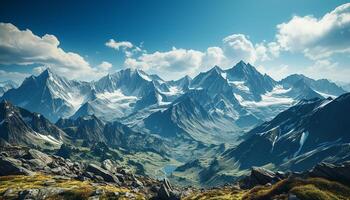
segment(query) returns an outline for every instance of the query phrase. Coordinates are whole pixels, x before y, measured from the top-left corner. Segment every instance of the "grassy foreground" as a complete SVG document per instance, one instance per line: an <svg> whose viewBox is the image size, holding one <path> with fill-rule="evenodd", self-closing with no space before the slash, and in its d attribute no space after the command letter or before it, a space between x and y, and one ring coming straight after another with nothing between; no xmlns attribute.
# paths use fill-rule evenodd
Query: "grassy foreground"
<svg viewBox="0 0 350 200"><path fill-rule="evenodd" d="M326 180L321 178L311 178L305 179L295 178L293 179L286 179L279 182L271 186L258 186L250 190L245 191L233 188L213 189L202 192L195 193L185 198L185 200L268 200L275 199L281 200L285 199L286 200L291 196L295 196L301 200L350 200L350 188L337 182L331 181Z"/></svg>
<svg viewBox="0 0 350 200"><path fill-rule="evenodd" d="M256 200L287 199L293 195L302 200L350 200L350 188L340 183L319 178L310 178L306 179L296 178L283 180L271 186L257 186L250 190L241 190L235 187L228 186L220 188L205 190L198 190L183 198L185 200ZM145 195L131 190L127 188L123 188L109 184L98 184L87 181L81 181L54 176L39 174L32 176L8 176L0 177L0 199L12 199L16 198L19 192L28 189L58 189L62 192L55 192L51 193L45 198L50 200L65 199L87 199L92 196L98 191L104 191L99 196L100 199L146 199Z"/></svg>
<svg viewBox="0 0 350 200"><path fill-rule="evenodd" d="M14 195L13 198L16 198L16 194L20 191L28 189L58 189L63 192L58 193L54 193L46 198L51 200L62 199L87 199L94 194L94 192L98 190L103 191L103 193L100 197L100 199L115 199L117 193L119 197L116 199L145 199L145 197L141 194L133 192L126 188L121 188L114 185L104 184L105 185L94 184L88 181L82 181L51 176L41 174L37 174L33 176L8 176L0 177L0 199L11 199L11 195L4 197L4 194L7 192Z"/></svg>

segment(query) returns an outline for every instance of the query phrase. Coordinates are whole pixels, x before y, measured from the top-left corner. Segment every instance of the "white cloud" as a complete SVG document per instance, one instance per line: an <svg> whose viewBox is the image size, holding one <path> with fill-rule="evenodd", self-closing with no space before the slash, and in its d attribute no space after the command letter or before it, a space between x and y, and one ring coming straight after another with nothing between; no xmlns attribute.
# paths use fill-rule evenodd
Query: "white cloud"
<svg viewBox="0 0 350 200"><path fill-rule="evenodd" d="M110 71L113 66L112 64L106 61L104 61L96 67L98 68L96 69L106 72Z"/></svg>
<svg viewBox="0 0 350 200"><path fill-rule="evenodd" d="M204 53L194 50L178 49L174 47L171 51L161 52L155 52L151 54L144 53L140 56L136 58L127 58L124 63L126 67L140 68L151 73L157 73L162 75L166 78L174 78L179 76L188 74L192 74L201 66Z"/></svg>
<svg viewBox="0 0 350 200"><path fill-rule="evenodd" d="M267 74L276 80L280 80L293 73L292 71L291 73L291 67L290 67L287 65L280 65L276 67L270 67L272 66L266 67L262 65L260 65L256 67L259 72L263 74Z"/></svg>
<svg viewBox="0 0 350 200"><path fill-rule="evenodd" d="M34 34L29 29L23 30L19 30L17 27L10 23L0 23L0 64L5 65L9 65L13 64L20 65L30 65L35 64L44 65L45 67L49 66L54 71L70 78L75 78L89 80L96 78L102 75L96 69L91 67L90 65L83 57L76 53L63 51L63 49L59 47L60 43L58 39L54 35L46 34L41 37Z"/></svg>
<svg viewBox="0 0 350 200"><path fill-rule="evenodd" d="M105 43L106 46L117 50L120 50L120 48L124 49L133 48L133 44L131 42L127 41L120 41L120 42L113 40L115 39L110 39L109 41Z"/></svg>
<svg viewBox="0 0 350 200"><path fill-rule="evenodd" d="M12 72L1 70L0 71L0 81L3 81L12 80L18 83L19 85L26 77L30 76L30 74L17 72Z"/></svg>
<svg viewBox="0 0 350 200"><path fill-rule="evenodd" d="M346 67L345 67L341 64L337 62L332 62L331 60L326 59L322 59L315 61L314 65L308 66L299 72L304 74L307 76L317 79L325 78L333 80L344 81L349 81L350 68Z"/></svg>
<svg viewBox="0 0 350 200"><path fill-rule="evenodd" d="M225 54L225 56L233 62L237 62L240 60L244 60L247 62L253 63L256 61L257 57L254 45L253 44L245 35L241 34L235 34L228 36L223 39L223 50Z"/></svg>
<svg viewBox="0 0 350 200"><path fill-rule="evenodd" d="M346 3L338 7L329 13L325 14L322 18L318 19L311 15L302 17L298 16L294 16L290 21L277 25L278 32L276 36L278 44L279 44L282 50L294 52L302 52L309 58L314 60L327 58L334 54L339 53L350 52L350 3Z"/></svg>
<svg viewBox="0 0 350 200"><path fill-rule="evenodd" d="M131 55L127 57L124 63L125 67L140 68L150 73L155 73L159 74L166 79L172 79L187 75L193 76L202 71L207 70L215 65L217 65L223 68L227 68L242 60L252 63L256 62L258 60L268 60L270 55L271 55L269 47L262 43L255 45L243 34L233 34L223 39L221 47L209 47L204 51L200 51L191 49L173 48L169 51L162 51L164 52L157 51L153 53L148 53L144 52L138 56Z"/></svg>
<svg viewBox="0 0 350 200"><path fill-rule="evenodd" d="M32 70L32 71L34 75L38 75L44 71L47 67L43 66L37 66L39 67L34 67Z"/></svg>

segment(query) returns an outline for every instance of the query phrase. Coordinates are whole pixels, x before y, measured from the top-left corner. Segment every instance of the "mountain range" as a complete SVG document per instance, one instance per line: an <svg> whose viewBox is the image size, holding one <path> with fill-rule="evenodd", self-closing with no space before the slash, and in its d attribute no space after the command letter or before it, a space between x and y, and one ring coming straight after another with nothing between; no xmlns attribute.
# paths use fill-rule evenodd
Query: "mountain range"
<svg viewBox="0 0 350 200"><path fill-rule="evenodd" d="M186 184L198 184L204 186L212 186L229 182L248 171L253 166L267 166L273 169L306 169L323 160L338 162L348 159L347 114L350 110L349 93L334 83L325 79L314 80L303 75L295 74L278 81L266 74L262 74L251 64L241 61L231 68L223 69L217 66L192 78L186 76L178 80L166 81L156 75L150 75L139 69L125 69L107 75L96 81L88 82L67 79L46 68L40 75L27 77L21 85L7 90L0 99L0 115L1 145L23 145L37 148L60 149L75 158L83 157L91 159L95 155L85 153L87 148L94 152L101 147L113 150L106 150L108 156L116 155L122 163L126 162L146 174L156 176L163 173L174 181ZM123 161L122 157L128 158Z"/></svg>
<svg viewBox="0 0 350 200"><path fill-rule="evenodd" d="M129 126L139 130L152 132L162 135L172 135L168 133L164 133L161 128L152 126L152 120L160 116L171 123L175 123L174 131L180 129L191 137L202 131L195 123L189 131L189 119L180 119L184 117L189 117L195 113L180 113L175 117L169 113L182 112L179 106L189 103L191 112L201 110L201 116L195 116L191 122L208 123L212 125L208 130L214 129L224 133L222 125L230 127L235 132L247 130L264 121L271 119L283 110L303 99L318 97L337 96L345 92L342 88L327 80L314 80L301 75L292 75L280 81L273 80L270 76L261 74L251 65L241 61L231 68L224 70L217 66L206 72L201 73L192 79L187 76L176 81L165 81L156 75L149 75L139 69L126 69L106 76L97 81L87 82L69 80L54 73L49 68L39 75L27 77L19 87L5 92L1 99L5 99L20 107L42 114L51 121L55 122L60 118L71 118L76 119L80 117L93 114L105 121L119 120Z"/></svg>

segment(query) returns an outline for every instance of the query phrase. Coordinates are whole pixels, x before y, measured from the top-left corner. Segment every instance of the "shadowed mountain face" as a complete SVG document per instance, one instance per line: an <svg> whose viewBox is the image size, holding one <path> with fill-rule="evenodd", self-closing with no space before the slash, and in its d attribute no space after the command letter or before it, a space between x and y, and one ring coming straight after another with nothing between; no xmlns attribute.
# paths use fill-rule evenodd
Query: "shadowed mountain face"
<svg viewBox="0 0 350 200"><path fill-rule="evenodd" d="M65 137L65 133L40 114L36 113L32 113L24 109L14 106L8 101L2 101L0 104L0 137L3 142L11 144L15 144L34 145L37 143L42 143L47 142L53 145L59 145Z"/></svg>
<svg viewBox="0 0 350 200"><path fill-rule="evenodd" d="M350 130L348 113L350 113L350 93L346 93L335 99L320 99L302 100L296 105L282 112L272 120L264 123L256 127L247 133L244 140L235 147L226 150L223 154L218 156L210 161L206 160L209 165L199 161L196 168L188 164L178 168L180 177L184 174L191 170L195 171L203 185L214 185L227 183L233 180L249 170L252 166L269 166L277 170L287 170L300 171L310 169L318 163L323 162L340 163L350 159L350 138L349 134Z"/></svg>
<svg viewBox="0 0 350 200"><path fill-rule="evenodd" d="M232 157L241 163L240 167L244 169L253 166L261 166L269 163L273 163L277 165L291 165L288 167L299 169L310 167L330 156L328 153L321 156L322 152L339 145L338 151L341 152L345 146L349 143L350 137L347 133L350 131L348 114L350 111L350 94L348 93L334 99L319 99L305 100L276 116L274 119L259 126L247 133L249 138L233 149L226 151L224 157ZM284 164L290 160L293 160L293 163ZM340 157L337 159L341 160L344 158ZM259 147L259 151L254 150ZM318 158L313 157L317 154ZM336 156L333 152L331 155Z"/></svg>
<svg viewBox="0 0 350 200"><path fill-rule="evenodd" d="M81 140L84 141L84 145L91 146L97 143L101 142L106 144L110 147L115 148L122 148L127 150L146 151L153 151L162 154L166 154L166 147L163 140L154 136L133 131L133 130L126 126L116 121L110 122L105 123L95 116L91 115L92 116L86 116L75 119L59 119L56 124L59 127L70 136L73 141Z"/></svg>

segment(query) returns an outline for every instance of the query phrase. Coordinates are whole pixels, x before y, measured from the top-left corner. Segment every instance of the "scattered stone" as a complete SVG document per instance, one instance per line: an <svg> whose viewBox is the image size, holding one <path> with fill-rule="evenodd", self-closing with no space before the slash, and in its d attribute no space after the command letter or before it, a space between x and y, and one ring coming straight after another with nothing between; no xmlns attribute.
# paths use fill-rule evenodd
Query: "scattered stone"
<svg viewBox="0 0 350 200"><path fill-rule="evenodd" d="M323 162L317 165L309 172L309 176L314 177L320 177L325 178L329 180L335 180L343 183L348 184L350 183L350 161L348 161L341 164L336 165L328 163Z"/></svg>
<svg viewBox="0 0 350 200"><path fill-rule="evenodd" d="M258 185L262 185L273 184L282 179L280 176L282 176L281 174L279 175L269 170L259 167L253 167L250 175L243 178L240 182L240 188L247 189L249 189L253 187Z"/></svg>
<svg viewBox="0 0 350 200"><path fill-rule="evenodd" d="M54 184L55 183L57 182L54 180L46 180L46 182L45 180L43 184L46 186L49 186Z"/></svg>
<svg viewBox="0 0 350 200"><path fill-rule="evenodd" d="M136 178L135 177L133 183L132 181L132 186L135 187L143 187L143 183L139 180Z"/></svg>
<svg viewBox="0 0 350 200"><path fill-rule="evenodd" d="M22 200L37 199L38 199L39 189L28 189L26 190L20 191L18 195L19 195L19 198L17 199Z"/></svg>
<svg viewBox="0 0 350 200"><path fill-rule="evenodd" d="M39 159L31 159L27 161L27 163L30 167L32 169L42 169L47 166L46 165L42 160Z"/></svg>
<svg viewBox="0 0 350 200"><path fill-rule="evenodd" d="M92 196L87 199L89 200L99 200L100 198L100 196Z"/></svg>
<svg viewBox="0 0 350 200"><path fill-rule="evenodd" d="M61 175L63 171L62 168L63 167L54 167L56 168L52 168L51 171L52 173L56 174L60 174Z"/></svg>
<svg viewBox="0 0 350 200"><path fill-rule="evenodd" d="M157 196L159 200L178 200L180 199L180 195L174 191L170 183L167 179L164 179L162 184L159 190L158 191Z"/></svg>
<svg viewBox="0 0 350 200"><path fill-rule="evenodd" d="M105 170L98 166L94 164L89 164L85 171L89 172L94 173L94 174L102 177L103 179L104 180L108 182L112 182L120 184L120 183L117 177L110 172L106 170Z"/></svg>
<svg viewBox="0 0 350 200"><path fill-rule="evenodd" d="M0 152L0 156L5 157L9 157L9 154L5 152Z"/></svg>
<svg viewBox="0 0 350 200"><path fill-rule="evenodd" d="M24 155L24 158L28 160L32 159L36 159L41 161L46 165L52 162L53 161L51 157L44 153L34 149L30 149L26 155Z"/></svg>
<svg viewBox="0 0 350 200"><path fill-rule="evenodd" d="M289 194L288 196L288 200L300 200L297 196L293 194Z"/></svg>
<svg viewBox="0 0 350 200"><path fill-rule="evenodd" d="M103 189L98 189L94 191L93 195L100 196L98 195L103 195L105 193Z"/></svg>
<svg viewBox="0 0 350 200"><path fill-rule="evenodd" d="M37 199L41 199L43 200L48 198L49 197L50 197L63 193L65 190L61 188L51 187L43 187L45 188L41 188L40 187L39 192L37 196Z"/></svg>
<svg viewBox="0 0 350 200"><path fill-rule="evenodd" d="M107 159L103 161L101 166L102 168L111 172L115 172L116 170L116 168L113 163L110 159Z"/></svg>
<svg viewBox="0 0 350 200"><path fill-rule="evenodd" d="M14 190L12 188L8 188L2 195L4 198L5 199L11 199L9 198L17 196L17 194L15 194Z"/></svg>
<svg viewBox="0 0 350 200"><path fill-rule="evenodd" d="M0 160L0 176L15 175L34 175L34 172L32 172L29 170L22 167L22 162L16 159L8 157L2 157Z"/></svg>

